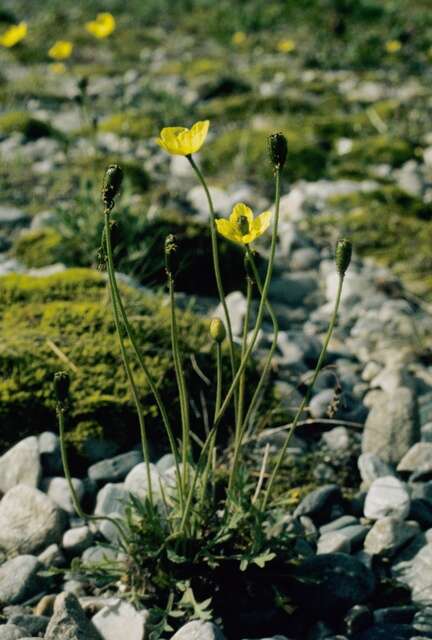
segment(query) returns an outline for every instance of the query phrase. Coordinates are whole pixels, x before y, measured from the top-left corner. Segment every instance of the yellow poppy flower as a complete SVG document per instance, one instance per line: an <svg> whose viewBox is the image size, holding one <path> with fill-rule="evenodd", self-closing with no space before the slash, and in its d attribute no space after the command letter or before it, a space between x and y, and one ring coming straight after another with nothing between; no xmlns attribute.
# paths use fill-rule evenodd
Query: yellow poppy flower
<svg viewBox="0 0 432 640"><path fill-rule="evenodd" d="M173 155L183 155L188 156L198 151L202 146L206 138L209 127L209 120L201 121L194 124L191 129L180 127L167 127L162 129L159 137L156 141L164 150Z"/></svg>
<svg viewBox="0 0 432 640"><path fill-rule="evenodd" d="M245 32L241 31L238 31L233 34L232 39L232 43L237 46L241 46L245 44L247 40L247 36Z"/></svg>
<svg viewBox="0 0 432 640"><path fill-rule="evenodd" d="M71 56L73 49L73 43L69 41L60 40L55 42L53 46L49 49L48 53L49 57L53 59L58 61L67 59Z"/></svg>
<svg viewBox="0 0 432 640"><path fill-rule="evenodd" d="M396 40L391 40L387 42L386 43L385 47L387 52L391 54L397 53L401 49L402 45L400 41Z"/></svg>
<svg viewBox="0 0 432 640"><path fill-rule="evenodd" d="M293 52L296 48L296 44L294 40L290 39L281 39L277 44L277 50L282 53L289 53Z"/></svg>
<svg viewBox="0 0 432 640"><path fill-rule="evenodd" d="M115 30L116 26L116 21L113 15L109 13L98 13L95 20L87 22L85 25L86 30L92 35L97 38L102 39L108 37Z"/></svg>
<svg viewBox="0 0 432 640"><path fill-rule="evenodd" d="M13 47L24 39L27 35L28 30L26 22L22 22L17 25L12 26L3 33L0 37L0 45L9 48Z"/></svg>
<svg viewBox="0 0 432 640"><path fill-rule="evenodd" d="M252 211L248 206L243 203L237 203L234 207L228 220L224 219L216 220L216 226L219 233L226 238L232 241L242 244L248 244L254 241L266 231L270 224L271 212L266 210L254 219Z"/></svg>

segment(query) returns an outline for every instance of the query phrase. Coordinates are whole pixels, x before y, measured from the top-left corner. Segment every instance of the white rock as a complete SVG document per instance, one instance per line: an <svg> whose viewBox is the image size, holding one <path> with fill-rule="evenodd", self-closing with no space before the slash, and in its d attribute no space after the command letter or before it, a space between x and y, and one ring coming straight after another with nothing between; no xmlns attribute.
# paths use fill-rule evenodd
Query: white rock
<svg viewBox="0 0 432 640"><path fill-rule="evenodd" d="M374 525L368 533L364 543L364 548L366 552L372 555L392 555L402 546L420 532L420 528L417 522L405 522L393 517L389 516L376 521Z"/></svg>
<svg viewBox="0 0 432 640"><path fill-rule="evenodd" d="M74 515L76 512L74 507L70 490L67 480L62 477L56 477L54 478L48 478L44 483L43 487L49 497L62 509L68 513ZM84 487L82 481L76 478L72 478L72 483L79 501L81 501L84 494Z"/></svg>
<svg viewBox="0 0 432 640"><path fill-rule="evenodd" d="M410 498L405 484L393 476L384 476L374 481L371 486L366 497L364 509L364 516L372 520L378 520L387 516L393 516L402 520L408 516L410 505Z"/></svg>
<svg viewBox="0 0 432 640"><path fill-rule="evenodd" d="M418 442L410 448L408 452L404 455L397 468L398 471L411 472L421 469L425 471L432 470L432 443L426 442Z"/></svg>
<svg viewBox="0 0 432 640"><path fill-rule="evenodd" d="M104 607L92 618L92 622L104 640L118 640L121 638L127 638L127 640L143 640L145 635L145 623L148 616L148 611L138 611L130 604L119 599L118 600Z"/></svg>
<svg viewBox="0 0 432 640"><path fill-rule="evenodd" d="M171 640L225 640L223 635L219 628L211 622L197 621L193 621L186 624L182 627L172 636Z"/></svg>
<svg viewBox="0 0 432 640"><path fill-rule="evenodd" d="M41 469L38 440L35 436L31 436L19 442L3 455L0 459L0 492L5 493L14 486L21 484L37 488L41 475Z"/></svg>

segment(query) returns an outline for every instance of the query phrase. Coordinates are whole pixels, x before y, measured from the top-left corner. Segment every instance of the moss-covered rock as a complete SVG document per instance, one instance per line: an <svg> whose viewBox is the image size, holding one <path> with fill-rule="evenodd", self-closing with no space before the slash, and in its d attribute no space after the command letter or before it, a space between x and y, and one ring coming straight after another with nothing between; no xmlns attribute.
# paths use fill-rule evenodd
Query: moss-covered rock
<svg viewBox="0 0 432 640"><path fill-rule="evenodd" d="M14 244L13 250L17 258L26 266L30 268L36 268L51 264L62 260L62 239L60 234L55 229L47 228L36 229L23 232L18 236Z"/></svg>
<svg viewBox="0 0 432 640"><path fill-rule="evenodd" d="M65 368L70 371L72 405L69 425L70 439L85 454L89 437L96 441L101 438L121 449L138 441L137 420L122 365L110 309L105 277L98 272L84 269L72 269L49 277L39 278L22 275L12 275L1 278L0 295L0 319L2 339L0 346L0 422L2 426L1 445L3 449L25 435L48 429L56 429L52 384L53 372ZM167 405L174 429L178 430L177 395L170 346L169 310L160 296L145 296L127 287L124 291L127 308L133 312L133 322L145 360L159 386ZM190 313L179 312L178 319L181 346L187 363L193 354L210 377L209 364L213 357L205 353L208 345L207 325ZM165 440L154 399L140 370L134 365L136 377L148 423L151 443L155 449L164 449ZM187 367L193 395L202 389L203 382L191 367Z"/></svg>

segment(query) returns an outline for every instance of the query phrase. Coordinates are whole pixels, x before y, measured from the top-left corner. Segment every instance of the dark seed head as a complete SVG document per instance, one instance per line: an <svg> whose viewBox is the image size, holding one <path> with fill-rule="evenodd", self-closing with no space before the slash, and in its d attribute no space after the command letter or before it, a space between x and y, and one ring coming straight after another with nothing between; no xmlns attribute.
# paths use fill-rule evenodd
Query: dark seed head
<svg viewBox="0 0 432 640"><path fill-rule="evenodd" d="M165 266L167 275L173 278L178 268L177 257L177 242L176 238L173 234L169 234L165 240Z"/></svg>
<svg viewBox="0 0 432 640"><path fill-rule="evenodd" d="M102 199L104 204L107 209L111 209L114 205L115 198L119 192L123 178L123 171L119 165L111 165L106 169L102 190Z"/></svg>
<svg viewBox="0 0 432 640"><path fill-rule="evenodd" d="M271 163L274 169L282 169L286 161L288 149L286 137L281 133L276 133L269 136L268 141L268 149Z"/></svg>
<svg viewBox="0 0 432 640"><path fill-rule="evenodd" d="M352 243L349 239L343 238L337 241L335 253L335 260L338 273L342 276L344 276L349 266L351 260L352 252Z"/></svg>
<svg viewBox="0 0 432 640"><path fill-rule="evenodd" d="M70 379L69 375L66 371L62 371L54 373L54 390L56 398L58 403L63 404L67 401L69 395Z"/></svg>

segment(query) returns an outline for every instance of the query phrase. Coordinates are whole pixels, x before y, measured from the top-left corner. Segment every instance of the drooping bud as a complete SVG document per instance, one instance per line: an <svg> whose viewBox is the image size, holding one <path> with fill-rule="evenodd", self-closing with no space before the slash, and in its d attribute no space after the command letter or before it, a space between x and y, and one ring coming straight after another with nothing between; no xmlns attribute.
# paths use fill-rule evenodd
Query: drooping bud
<svg viewBox="0 0 432 640"><path fill-rule="evenodd" d="M119 165L111 165L106 169L102 191L102 198L104 205L108 210L113 208L115 198L119 192L123 178L123 171Z"/></svg>
<svg viewBox="0 0 432 640"><path fill-rule="evenodd" d="M335 259L337 270L340 276L344 276L349 266L351 260L352 252L352 242L346 238L342 238L337 241L335 253Z"/></svg>
<svg viewBox="0 0 432 640"><path fill-rule="evenodd" d="M287 139L281 132L270 135L268 139L268 149L271 162L274 169L277 170L282 169L286 161L288 148L287 143Z"/></svg>
<svg viewBox="0 0 432 640"><path fill-rule="evenodd" d="M176 238L173 234L169 234L165 240L165 267L167 275L171 278L173 278L177 270L178 265L177 262L177 242Z"/></svg>
<svg viewBox="0 0 432 640"><path fill-rule="evenodd" d="M218 318L213 318L210 323L209 331L212 339L220 345L225 339L226 335L226 331L225 326L222 320Z"/></svg>
<svg viewBox="0 0 432 640"><path fill-rule="evenodd" d="M54 373L54 390L57 401L59 404L63 404L67 401L69 396L70 378L68 373L64 371Z"/></svg>

